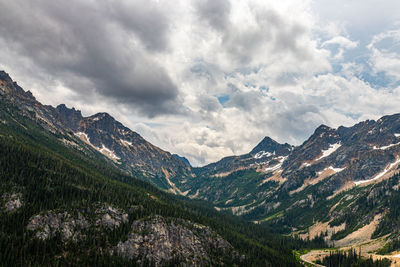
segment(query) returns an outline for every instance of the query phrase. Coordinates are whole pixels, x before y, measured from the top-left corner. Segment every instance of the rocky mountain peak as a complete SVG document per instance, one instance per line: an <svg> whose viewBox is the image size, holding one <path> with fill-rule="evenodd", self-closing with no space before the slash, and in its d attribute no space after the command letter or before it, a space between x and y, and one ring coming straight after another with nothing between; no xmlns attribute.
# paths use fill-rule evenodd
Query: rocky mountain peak
<svg viewBox="0 0 400 267"><path fill-rule="evenodd" d="M334 129L324 124L322 124L318 127L317 127L314 133L315 134L320 134L325 132L329 132L333 130L334 130Z"/></svg>
<svg viewBox="0 0 400 267"><path fill-rule="evenodd" d="M56 107L57 112L58 111L61 118L66 125L71 129L75 131L76 131L79 126L79 124L83 117L80 110L76 110L75 108L68 108L65 104L61 104Z"/></svg>
<svg viewBox="0 0 400 267"><path fill-rule="evenodd" d="M77 113L81 114L81 111L80 110L76 110L74 107L70 108L68 108L65 104L61 104L56 107L56 109L61 113Z"/></svg>
<svg viewBox="0 0 400 267"><path fill-rule="evenodd" d="M56 108L65 125L75 132L75 135L82 137L85 142L115 162L122 166L122 163L137 170L141 170L151 175L166 176L164 175L173 176L181 170L185 170L191 166L179 158L173 156L168 152L162 150L152 145L137 133L131 130L116 120L110 114L103 112L97 113L88 117L83 117L80 111L73 108L69 108L62 104Z"/></svg>
<svg viewBox="0 0 400 267"><path fill-rule="evenodd" d="M111 115L107 113L101 112L102 113L97 113L89 117L85 118L88 124L89 123L94 123L96 126L97 127L104 129L104 130L113 131L117 128L121 128L124 126L123 125L116 121Z"/></svg>
<svg viewBox="0 0 400 267"><path fill-rule="evenodd" d="M322 149L320 148L327 149L331 143L332 144L337 143L341 141L341 136L339 135L337 130L328 126L321 124L314 132L299 148L308 149L306 148L318 149Z"/></svg>
<svg viewBox="0 0 400 267"><path fill-rule="evenodd" d="M110 114L106 113L98 113L89 117L85 117L80 124L80 130L84 132L88 131L93 133L93 131L97 132L104 137L104 134L116 136L131 139L127 136L142 139L138 134L132 131L116 120Z"/></svg>
<svg viewBox="0 0 400 267"><path fill-rule="evenodd" d="M253 150L249 154L254 155L261 152L265 152L274 153L277 155L284 155L288 154L291 149L291 145L287 144L288 143L282 144L281 144L270 138L271 137L266 136L257 146L253 148Z"/></svg>
<svg viewBox="0 0 400 267"><path fill-rule="evenodd" d="M102 119L114 121L116 120L109 114L105 112L100 112L98 113L97 113L89 117L90 118L92 118L94 120L102 120Z"/></svg>
<svg viewBox="0 0 400 267"><path fill-rule="evenodd" d="M335 139L339 137L337 130L326 125L323 124L316 128L314 132L308 140L323 139Z"/></svg>

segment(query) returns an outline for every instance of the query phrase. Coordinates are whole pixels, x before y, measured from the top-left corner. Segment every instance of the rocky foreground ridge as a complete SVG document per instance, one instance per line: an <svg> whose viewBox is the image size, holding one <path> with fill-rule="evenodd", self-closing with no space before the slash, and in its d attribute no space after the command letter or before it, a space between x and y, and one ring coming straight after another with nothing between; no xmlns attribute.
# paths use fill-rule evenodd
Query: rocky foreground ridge
<svg viewBox="0 0 400 267"><path fill-rule="evenodd" d="M127 231L126 238L120 240L113 246L98 248L112 255L117 255L143 266L162 266L177 263L181 264L185 263L189 266L206 266L223 264L217 260L223 255L231 260L239 260L244 257L239 255L231 245L208 227L203 225L180 219L164 217L159 215L154 215L136 220L130 220L128 215L144 209L140 206L134 206L127 212L121 209L105 203L96 203L86 208L78 208L67 210L60 209L44 211L31 217L25 228L36 238L43 241L59 238L67 246L72 243L78 246L84 242L91 242L95 235L99 236L109 232L119 231L119 228L124 227L131 228ZM22 206L21 201L15 201L23 195L19 193L14 193L9 196L4 196L3 212L17 212Z"/></svg>

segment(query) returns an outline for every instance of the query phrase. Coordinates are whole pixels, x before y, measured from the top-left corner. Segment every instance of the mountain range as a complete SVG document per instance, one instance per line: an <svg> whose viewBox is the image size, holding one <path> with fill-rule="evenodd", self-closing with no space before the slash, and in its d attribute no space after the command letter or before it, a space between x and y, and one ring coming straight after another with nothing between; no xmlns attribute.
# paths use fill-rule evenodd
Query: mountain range
<svg viewBox="0 0 400 267"><path fill-rule="evenodd" d="M266 227L276 233L306 239L321 238L330 245L343 246L374 242L381 253L391 253L400 249L400 214L397 208L400 201L400 183L397 171L400 164L400 114L385 116L376 121L370 120L361 122L351 127L331 128L323 124L301 145L280 144L267 136L247 154L227 157L202 167L192 167L187 159L163 150L153 145L106 113L100 113L84 118L80 111L62 104L56 107L41 104L30 92L26 92L4 72L0 72L0 96L2 105L0 115L0 140L4 141L3 147L24 158L19 149L32 156L40 148L27 148L27 143L38 143L42 152L39 156L49 160L60 159L59 168L66 164L76 164L77 176L102 176L104 172L127 184L140 184L135 190L145 196L150 196L147 202L160 201L158 209L174 200L192 203L202 202L213 207L205 212L216 217L234 215L256 227ZM147 260L157 264L166 259L171 262L188 256L189 263L201 265L227 263L242 264L248 256L216 231L220 226L203 218L200 212L188 204L179 204L178 211L189 209L192 216L199 217L194 221L180 218L170 219L173 211L155 215L154 212L136 211L148 208L139 203L122 204L125 208L94 201L88 210L81 208L74 198L71 205L77 205L83 210L75 214L67 210L47 204L46 213L40 212L24 219L27 228L43 241L55 235L62 239L74 240L84 235L81 229L89 229L95 232L102 228L112 230L129 223L123 238L114 242L114 247L101 248L112 252L106 255L117 255L143 263ZM139 252L128 249L140 238L135 233L152 231L156 228L171 237L186 232L185 237L173 243L185 251L176 258L169 256L163 257L139 245ZM24 203L22 190L36 186L26 182L14 182L1 185L5 210L16 210ZM50 173L59 171L44 164L35 165L37 161L28 157L28 161L39 172L51 169ZM74 181L74 188L85 191L86 184ZM279 262L274 253L267 253L269 262ZM200 244L195 253L189 241L194 239ZM8 143L19 138L20 148L16 148ZM154 257L145 259L137 258L144 253ZM271 246L251 237L263 247ZM161 190L148 189L147 182ZM145 213L148 219L140 221L141 213ZM197 226L202 222L207 222L207 226ZM229 260L219 255L227 254ZM64 159L66 153L73 156ZM131 194L128 188L123 194ZM174 197L161 191L171 192ZM154 234L153 239L162 238ZM209 251L219 251L216 255ZM196 259L200 254L203 260Z"/></svg>

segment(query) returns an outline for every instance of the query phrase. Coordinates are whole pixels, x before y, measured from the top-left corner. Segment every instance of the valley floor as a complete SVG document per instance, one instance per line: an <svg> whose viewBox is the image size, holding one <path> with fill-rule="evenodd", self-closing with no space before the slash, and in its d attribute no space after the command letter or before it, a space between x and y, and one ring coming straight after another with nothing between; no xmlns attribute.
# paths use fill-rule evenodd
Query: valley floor
<svg viewBox="0 0 400 267"><path fill-rule="evenodd" d="M330 252L336 249L337 250L341 250L346 251L351 249L355 249L357 251L361 250L362 257L368 258L372 257L374 260L383 259L387 259L391 260L391 267L400 267L400 251L394 252L390 255L379 255L375 253L376 250L382 247L384 243L383 238L379 238L365 242L357 243L349 246L339 247L334 249L312 250L305 254L300 256L300 259L305 262L314 266L323 266L313 263L317 260L329 255L329 251Z"/></svg>

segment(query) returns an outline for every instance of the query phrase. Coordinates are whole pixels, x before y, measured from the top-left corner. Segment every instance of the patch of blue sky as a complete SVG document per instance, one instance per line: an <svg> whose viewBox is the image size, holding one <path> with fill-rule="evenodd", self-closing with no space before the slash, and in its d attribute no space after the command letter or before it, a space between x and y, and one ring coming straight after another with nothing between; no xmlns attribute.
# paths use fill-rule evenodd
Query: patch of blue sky
<svg viewBox="0 0 400 267"><path fill-rule="evenodd" d="M348 63L354 63L358 69L352 74L357 78L368 83L372 87L376 89L385 88L393 88L398 86L398 81L394 81L392 77L388 76L386 72L375 72L369 61L370 60L369 55L370 57L369 50L364 48L360 48L349 51L345 51L343 60L332 60L331 63L332 69L332 73L337 75L341 75L343 68L343 64Z"/></svg>
<svg viewBox="0 0 400 267"><path fill-rule="evenodd" d="M220 104L224 107L225 107L226 103L230 100L230 96L228 95L220 95L222 96L218 96L217 98Z"/></svg>
<svg viewBox="0 0 400 267"><path fill-rule="evenodd" d="M161 123L146 122L144 124L148 126L153 128L154 126L154 128L157 127L162 127L166 125Z"/></svg>
<svg viewBox="0 0 400 267"><path fill-rule="evenodd" d="M357 113L345 113L345 116L349 117L355 120L358 120L361 116L361 114Z"/></svg>
<svg viewBox="0 0 400 267"><path fill-rule="evenodd" d="M369 72L362 72L358 78L359 78L364 81L369 83L372 87L376 89L383 88L392 88L394 84L392 78L390 77L384 72L373 73Z"/></svg>

